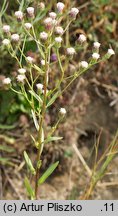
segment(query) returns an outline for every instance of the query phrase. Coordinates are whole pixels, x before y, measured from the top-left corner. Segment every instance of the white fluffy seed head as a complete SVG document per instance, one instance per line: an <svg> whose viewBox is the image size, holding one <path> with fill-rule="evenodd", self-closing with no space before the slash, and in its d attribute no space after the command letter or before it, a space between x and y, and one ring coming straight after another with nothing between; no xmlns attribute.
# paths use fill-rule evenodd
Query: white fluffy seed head
<svg viewBox="0 0 118 216"><path fill-rule="evenodd" d="M93 53L92 56L93 59L98 60L100 58L100 54L98 53Z"/></svg>
<svg viewBox="0 0 118 216"><path fill-rule="evenodd" d="M11 79L8 77L9 78L4 78L2 82L3 82L4 85L9 85L11 83Z"/></svg>
<svg viewBox="0 0 118 216"><path fill-rule="evenodd" d="M60 37L56 37L55 40L56 43L61 43L62 42L62 38Z"/></svg>
<svg viewBox="0 0 118 216"><path fill-rule="evenodd" d="M40 83L36 84L37 89L41 91L42 91L43 87L44 86Z"/></svg>
<svg viewBox="0 0 118 216"><path fill-rule="evenodd" d="M99 49L101 45L99 42L94 42L93 46L95 49Z"/></svg>
<svg viewBox="0 0 118 216"><path fill-rule="evenodd" d="M109 48L107 54L110 56L115 55L115 54L114 50L110 48L110 50Z"/></svg>
<svg viewBox="0 0 118 216"><path fill-rule="evenodd" d="M12 41L17 42L18 42L20 38L18 34L12 34L11 37Z"/></svg>
<svg viewBox="0 0 118 216"><path fill-rule="evenodd" d="M33 58L30 56L26 57L26 58L28 62L28 63L32 64L34 62L34 58Z"/></svg>
<svg viewBox="0 0 118 216"><path fill-rule="evenodd" d="M17 81L23 83L25 79L26 78L24 74L21 74L16 77Z"/></svg>
<svg viewBox="0 0 118 216"><path fill-rule="evenodd" d="M61 26L57 26L56 28L55 26L55 33L59 35L62 35L64 32L63 28Z"/></svg>
<svg viewBox="0 0 118 216"><path fill-rule="evenodd" d="M67 113L65 108L60 108L59 112L62 117L64 117L66 114Z"/></svg>
<svg viewBox="0 0 118 216"><path fill-rule="evenodd" d="M15 16L18 20L22 20L23 18L23 12L21 11L17 11L15 12Z"/></svg>
<svg viewBox="0 0 118 216"><path fill-rule="evenodd" d="M45 66L45 60L43 58L41 61L41 65L44 66Z"/></svg>
<svg viewBox="0 0 118 216"><path fill-rule="evenodd" d="M24 24L26 29L29 30L31 29L32 25L31 23L26 23Z"/></svg>
<svg viewBox="0 0 118 216"><path fill-rule="evenodd" d="M18 69L18 72L21 74L25 74L26 73L26 69L25 68L22 68Z"/></svg>
<svg viewBox="0 0 118 216"><path fill-rule="evenodd" d="M80 34L79 38L78 39L79 42L84 43L86 40L86 36L84 34Z"/></svg>
<svg viewBox="0 0 118 216"><path fill-rule="evenodd" d="M69 47L68 49L67 47L67 55L72 56L76 53L75 49L73 47Z"/></svg>
<svg viewBox="0 0 118 216"><path fill-rule="evenodd" d="M53 18L51 19L56 19L57 14L54 12L50 12L49 15L49 17Z"/></svg>
<svg viewBox="0 0 118 216"><path fill-rule="evenodd" d="M30 17L34 17L34 8L33 7L29 7L26 9L28 14Z"/></svg>
<svg viewBox="0 0 118 216"><path fill-rule="evenodd" d="M10 32L10 26L8 25L4 25L3 28L3 32L8 33Z"/></svg>
<svg viewBox="0 0 118 216"><path fill-rule="evenodd" d="M71 9L69 13L70 16L75 19L79 12L78 8L71 8Z"/></svg>
<svg viewBox="0 0 118 216"><path fill-rule="evenodd" d="M84 69L88 68L88 63L85 61L81 61L80 63L80 67L84 68Z"/></svg>
<svg viewBox="0 0 118 216"><path fill-rule="evenodd" d="M47 33L43 31L43 32L40 33L40 39L44 41L46 41L48 37L48 33Z"/></svg>
<svg viewBox="0 0 118 216"><path fill-rule="evenodd" d="M65 6L62 2L58 2L57 5L57 9L59 13L63 13L62 12Z"/></svg>
<svg viewBox="0 0 118 216"><path fill-rule="evenodd" d="M4 39L2 42L3 45L8 46L10 44L10 40L8 39Z"/></svg>

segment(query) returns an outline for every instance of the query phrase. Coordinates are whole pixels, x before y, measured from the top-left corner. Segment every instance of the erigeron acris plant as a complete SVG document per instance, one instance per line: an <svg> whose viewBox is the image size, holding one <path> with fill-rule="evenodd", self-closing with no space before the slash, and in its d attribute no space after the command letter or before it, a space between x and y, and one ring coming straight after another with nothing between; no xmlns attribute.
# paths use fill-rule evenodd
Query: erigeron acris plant
<svg viewBox="0 0 118 216"><path fill-rule="evenodd" d="M70 25L77 17L79 13L78 8L72 8L64 12L65 6L62 2L58 2L56 6L57 10L55 12L51 11L43 20L42 28L43 26L43 31L38 34L36 33L35 28L34 21L36 12L33 7L28 7L25 12L19 11L21 10L15 12L14 16L18 23L22 33L21 35L18 34L16 28L16 33L12 32L11 28L8 24L4 24L2 29L4 37L2 41L3 46L7 49L11 56L15 58L18 64L18 74L16 78L17 87L15 89L13 82L12 83L13 77L8 77L4 78L3 83L6 87L11 89L13 91L24 96L28 102L30 106L33 119L37 132L37 138L34 138L31 134L31 137L37 150L36 162L36 166L33 165L33 163L26 152L24 152L24 157L27 165L31 174L34 176L35 188L33 189L30 182L26 176L25 181L25 185L28 193L31 199L39 199L38 187L51 175L58 165L58 161L51 165L45 172L41 177L40 174L40 169L42 164L41 157L43 150L44 145L49 142L58 140L63 138L54 136L55 131L59 124L66 115L66 109L62 107L59 110L58 119L54 126L50 130L47 136L45 136L45 132L46 128L44 126L46 112L59 96L63 94L67 88L71 85L73 81L83 74L94 65L104 60L108 59L115 54L112 48L109 48L107 53L102 57L99 55L100 44L98 41L94 42L91 57L88 61L83 60L80 62L78 64L75 71L67 78L65 66L66 60L71 61L74 57L79 52L79 48L83 47L87 40L86 36L82 34L79 37L76 42L76 46L74 47L70 46L66 47L64 43L64 36ZM28 38L36 43L39 57L40 59L40 65L35 63L35 59L31 56L26 56L24 50L26 41ZM55 63L57 67L60 72L60 76L58 81L55 85L55 81L50 77L51 69ZM65 28L60 24L63 19L64 13L67 13L68 18L68 22ZM54 82L54 87L52 90L50 87L50 82ZM64 51L66 57L63 58L60 49ZM45 9L44 3L41 3L41 10ZM36 100L38 103L38 108L36 105ZM35 77L33 72L34 70L36 75ZM24 64L23 58L26 62Z"/></svg>

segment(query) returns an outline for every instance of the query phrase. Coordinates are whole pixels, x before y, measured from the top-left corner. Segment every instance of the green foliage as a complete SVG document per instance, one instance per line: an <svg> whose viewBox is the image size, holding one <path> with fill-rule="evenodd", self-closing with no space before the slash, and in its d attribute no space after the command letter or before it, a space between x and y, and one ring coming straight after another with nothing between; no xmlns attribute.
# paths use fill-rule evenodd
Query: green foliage
<svg viewBox="0 0 118 216"><path fill-rule="evenodd" d="M30 171L34 176L36 172L32 164L31 160L25 150L24 153L24 157L27 165Z"/></svg>
<svg viewBox="0 0 118 216"><path fill-rule="evenodd" d="M31 199L32 201L34 198L34 190L33 190L27 177L26 176L24 181L25 187L29 196Z"/></svg>

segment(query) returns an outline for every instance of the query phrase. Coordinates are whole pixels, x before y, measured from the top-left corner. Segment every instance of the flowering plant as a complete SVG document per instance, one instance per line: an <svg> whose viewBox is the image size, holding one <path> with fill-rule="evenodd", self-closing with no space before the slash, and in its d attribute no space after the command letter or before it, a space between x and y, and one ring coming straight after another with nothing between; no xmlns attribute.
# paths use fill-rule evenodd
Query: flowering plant
<svg viewBox="0 0 118 216"><path fill-rule="evenodd" d="M25 181L25 185L28 193L31 199L38 199L38 189L41 184L51 175L58 165L58 161L51 165L44 173L40 178L40 169L42 164L41 157L44 145L49 142L59 140L63 138L54 136L55 131L59 124L66 115L66 108L60 108L59 110L58 119L54 126L50 130L46 136L46 132L45 123L44 125L46 112L49 108L56 100L59 96L63 94L72 83L76 79L83 74L94 65L109 58L115 54L112 48L109 48L107 53L102 57L100 56L99 51L100 47L100 43L96 41L93 45L93 50L90 59L87 61L83 60L79 62L75 69L70 76L67 76L68 64L78 53L84 46L87 42L87 38L84 34L80 34L76 42L74 47L70 45L64 43L64 36L68 30L70 25L77 17L79 13L78 8L72 8L65 11L65 6L62 2L58 2L56 6L56 12L51 11L45 19L44 17L40 21L42 31L38 33L35 29L35 23L38 16L37 13L33 7L27 7L25 11L19 10L15 12L14 17L18 23L19 33L12 31L11 27L7 24L3 24L2 28L3 36L2 45L7 49L11 56L15 58L18 64L18 73L16 77L17 85L14 85L14 81L12 77L7 77L3 79L3 83L7 89L8 87L13 91L24 96L30 106L33 120L37 131L37 138L34 138L31 134L31 137L37 150L36 166L34 166L30 158L26 152L24 152L24 157L27 165L31 174L34 176L35 188L33 189L30 182L26 176ZM37 52L41 63L37 63L35 57L31 55L26 56L25 50L26 40L34 41L37 47ZM59 77L58 82L55 81L55 77L53 77L53 72L51 75L51 70L54 64L57 66L60 73ZM62 26L64 11L68 17L68 22L64 28ZM40 8L42 15L45 10L44 3L40 3ZM64 51L65 57L63 54ZM53 84L53 89L52 86L52 82Z"/></svg>

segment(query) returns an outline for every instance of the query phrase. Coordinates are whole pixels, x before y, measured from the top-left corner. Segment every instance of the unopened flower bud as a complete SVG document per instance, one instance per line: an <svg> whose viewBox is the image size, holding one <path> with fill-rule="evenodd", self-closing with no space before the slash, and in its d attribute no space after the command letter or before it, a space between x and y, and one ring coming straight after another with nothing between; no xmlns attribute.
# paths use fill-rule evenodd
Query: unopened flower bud
<svg viewBox="0 0 118 216"><path fill-rule="evenodd" d="M47 17L44 21L44 24L47 30L51 30L53 25L53 19L51 17Z"/></svg>
<svg viewBox="0 0 118 216"><path fill-rule="evenodd" d="M87 69L88 67L88 63L85 61L81 61L80 63L80 67L84 69Z"/></svg>
<svg viewBox="0 0 118 216"><path fill-rule="evenodd" d="M39 5L40 10L44 10L45 8L45 4L42 2L40 2Z"/></svg>
<svg viewBox="0 0 118 216"><path fill-rule="evenodd" d="M59 35L62 35L64 32L63 28L61 26L57 26L56 28L55 26L55 33Z"/></svg>
<svg viewBox="0 0 118 216"><path fill-rule="evenodd" d="M51 19L56 19L57 14L54 12L50 12L49 15L49 17L53 18Z"/></svg>
<svg viewBox="0 0 118 216"><path fill-rule="evenodd" d="M8 78L4 78L2 82L3 82L4 85L10 85L11 84L11 80L8 76Z"/></svg>
<svg viewBox="0 0 118 216"><path fill-rule="evenodd" d="M26 58L28 62L28 63L32 64L34 62L34 58L33 58L30 56L26 57Z"/></svg>
<svg viewBox="0 0 118 216"><path fill-rule="evenodd" d="M62 13L63 10L65 6L62 2L59 2L58 1L57 6L58 13Z"/></svg>
<svg viewBox="0 0 118 216"><path fill-rule="evenodd" d="M51 61L53 62L57 61L57 56L54 52L51 56Z"/></svg>
<svg viewBox="0 0 118 216"><path fill-rule="evenodd" d="M41 83L39 83L37 84L36 85L37 88L41 93L43 89L43 85Z"/></svg>
<svg viewBox="0 0 118 216"><path fill-rule="evenodd" d="M25 68L22 68L18 69L18 72L21 74L25 74L26 73L26 69Z"/></svg>
<svg viewBox="0 0 118 216"><path fill-rule="evenodd" d="M33 7L29 7L27 8L27 12L29 16L30 17L34 17L34 8Z"/></svg>
<svg viewBox="0 0 118 216"><path fill-rule="evenodd" d="M8 39L4 39L2 42L3 45L8 46L10 44L10 40Z"/></svg>
<svg viewBox="0 0 118 216"><path fill-rule="evenodd" d="M78 37L78 42L83 43L86 41L86 36L84 34L80 34L79 39Z"/></svg>
<svg viewBox="0 0 118 216"><path fill-rule="evenodd" d="M4 25L3 28L3 32L8 33L10 32L10 26L8 25Z"/></svg>
<svg viewBox="0 0 118 216"><path fill-rule="evenodd" d="M25 79L26 78L24 74L21 74L16 77L16 78L18 82L23 83Z"/></svg>
<svg viewBox="0 0 118 216"><path fill-rule="evenodd" d="M13 42L18 42L20 37L19 36L18 34L13 34L12 33L11 38Z"/></svg>
<svg viewBox="0 0 118 216"><path fill-rule="evenodd" d="M67 47L67 55L69 56L73 56L76 52L74 48L73 47L69 47L68 49Z"/></svg>
<svg viewBox="0 0 118 216"><path fill-rule="evenodd" d="M29 30L31 29L32 25L31 23L26 23L24 24L26 29Z"/></svg>
<svg viewBox="0 0 118 216"><path fill-rule="evenodd" d="M66 109L64 108L60 108L59 113L61 117L64 117L66 114Z"/></svg>
<svg viewBox="0 0 118 216"><path fill-rule="evenodd" d="M94 53L93 52L92 57L94 60L98 60L100 58L100 54L98 53Z"/></svg>
<svg viewBox="0 0 118 216"><path fill-rule="evenodd" d="M21 11L16 11L15 13L15 17L16 17L18 21L22 21L23 17L23 12Z"/></svg>
<svg viewBox="0 0 118 216"><path fill-rule="evenodd" d="M71 16L74 20L79 12L78 8L71 8L70 12L69 13L70 17Z"/></svg>
<svg viewBox="0 0 118 216"><path fill-rule="evenodd" d="M46 41L48 37L48 33L44 32L41 32L40 34L40 38L42 41Z"/></svg>

